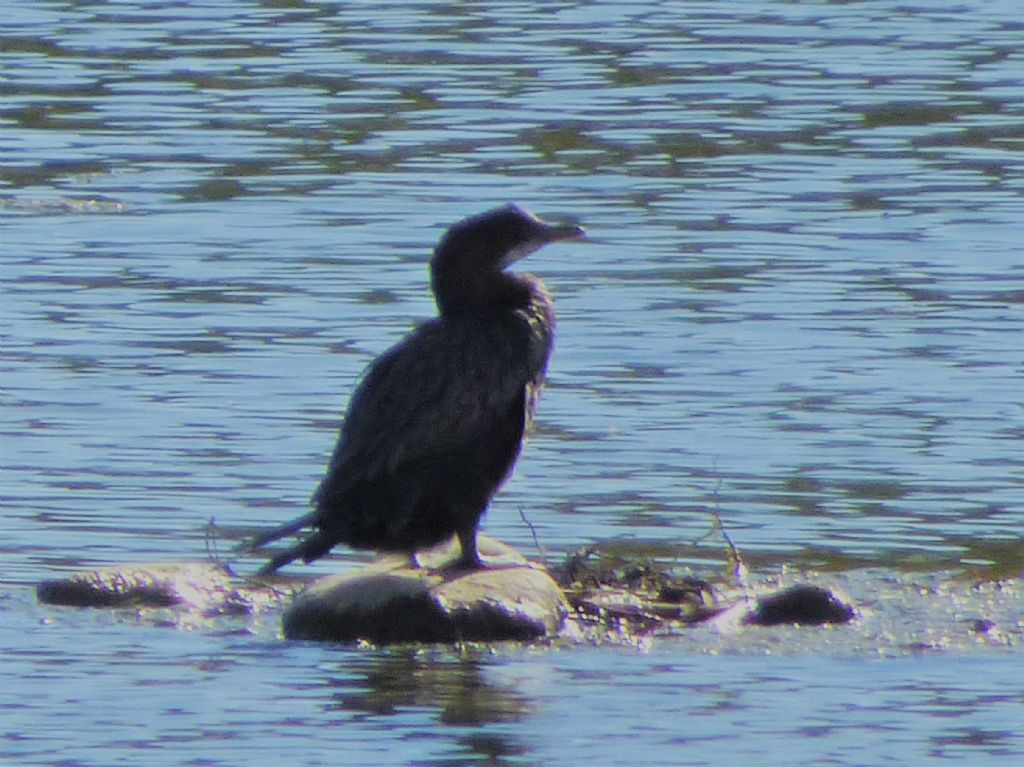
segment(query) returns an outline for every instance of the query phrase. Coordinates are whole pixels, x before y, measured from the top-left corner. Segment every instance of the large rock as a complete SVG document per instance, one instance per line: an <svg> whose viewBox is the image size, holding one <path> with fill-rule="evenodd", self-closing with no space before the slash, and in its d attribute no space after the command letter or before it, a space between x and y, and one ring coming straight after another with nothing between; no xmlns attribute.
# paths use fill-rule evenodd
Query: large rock
<svg viewBox="0 0 1024 767"><path fill-rule="evenodd" d="M412 569L404 558L383 559L353 573L327 577L317 581L296 597L283 616L284 632L287 638L344 641L366 640L374 643L527 640L558 632L569 609L560 589L546 572L503 543L481 536L478 547L487 569L463 572L444 567L456 555L455 542L419 554L420 568Z"/></svg>

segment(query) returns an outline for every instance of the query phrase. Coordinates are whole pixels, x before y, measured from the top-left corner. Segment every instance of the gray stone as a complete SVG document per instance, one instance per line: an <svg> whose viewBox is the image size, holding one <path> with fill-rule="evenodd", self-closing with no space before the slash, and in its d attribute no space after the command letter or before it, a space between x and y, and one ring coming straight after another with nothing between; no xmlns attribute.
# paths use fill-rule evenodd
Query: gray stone
<svg viewBox="0 0 1024 767"><path fill-rule="evenodd" d="M283 616L284 633L288 638L342 641L366 640L374 643L527 640L557 633L569 608L558 586L541 566L531 563L507 545L481 535L479 545L487 569L472 571L445 570L444 564L454 557L457 544L451 543L419 554L420 568L412 569L404 558L383 559L353 573L326 577L315 582L295 598Z"/></svg>

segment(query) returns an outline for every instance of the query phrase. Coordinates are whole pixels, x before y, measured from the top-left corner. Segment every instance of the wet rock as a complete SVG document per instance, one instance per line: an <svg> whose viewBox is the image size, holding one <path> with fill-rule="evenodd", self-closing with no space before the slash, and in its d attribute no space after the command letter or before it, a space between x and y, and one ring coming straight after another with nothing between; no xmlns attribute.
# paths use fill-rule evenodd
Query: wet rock
<svg viewBox="0 0 1024 767"><path fill-rule="evenodd" d="M758 599L755 607L744 618L742 622L747 625L773 626L783 624L817 625L848 622L855 616L854 609L828 590L820 587L808 585L797 585L772 595Z"/></svg>
<svg viewBox="0 0 1024 767"><path fill-rule="evenodd" d="M353 573L327 577L317 581L296 597L283 616L284 633L288 638L342 641L366 640L374 643L527 640L558 632L568 609L560 589L546 572L504 544L482 536L479 541L481 555L488 569L471 572L448 570L443 565L455 556L455 545L451 543L419 554L420 568L411 569L404 558L384 559Z"/></svg>
<svg viewBox="0 0 1024 767"><path fill-rule="evenodd" d="M37 599L46 604L86 607L167 607L183 605L202 610L222 601L233 589L229 573L223 568L211 563L165 563L158 564L114 566L76 573L62 579L44 581L37 586Z"/></svg>

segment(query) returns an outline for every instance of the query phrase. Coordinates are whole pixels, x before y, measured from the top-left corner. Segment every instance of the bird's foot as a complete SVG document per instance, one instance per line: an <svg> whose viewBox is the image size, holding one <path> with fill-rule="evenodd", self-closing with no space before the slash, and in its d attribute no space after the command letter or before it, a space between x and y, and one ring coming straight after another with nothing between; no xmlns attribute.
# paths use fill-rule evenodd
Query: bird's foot
<svg viewBox="0 0 1024 767"><path fill-rule="evenodd" d="M440 567L440 571L446 574L461 574L480 570L487 569L487 565L476 555L469 557L464 555L456 559L447 562Z"/></svg>

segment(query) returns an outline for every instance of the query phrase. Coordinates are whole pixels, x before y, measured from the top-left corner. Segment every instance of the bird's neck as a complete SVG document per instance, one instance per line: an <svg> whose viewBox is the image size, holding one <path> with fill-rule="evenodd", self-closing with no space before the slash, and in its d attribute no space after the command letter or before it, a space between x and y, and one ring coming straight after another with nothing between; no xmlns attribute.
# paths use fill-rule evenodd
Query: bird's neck
<svg viewBox="0 0 1024 767"><path fill-rule="evenodd" d="M432 287L439 313L444 317L467 316L494 316L525 308L530 304L532 293L530 280L524 276L496 270L455 270L436 264L432 270Z"/></svg>

